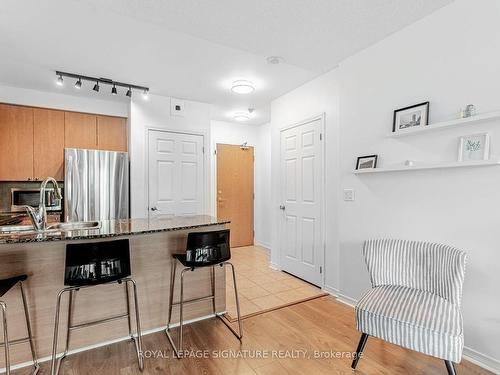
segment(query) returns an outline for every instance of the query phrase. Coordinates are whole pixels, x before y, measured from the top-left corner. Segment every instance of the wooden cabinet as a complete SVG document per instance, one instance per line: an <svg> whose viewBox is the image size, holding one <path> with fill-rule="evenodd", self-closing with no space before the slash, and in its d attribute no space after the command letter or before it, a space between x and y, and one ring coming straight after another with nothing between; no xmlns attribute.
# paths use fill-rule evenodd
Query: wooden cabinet
<svg viewBox="0 0 500 375"><path fill-rule="evenodd" d="M33 111L34 115L34 153L33 176L35 180L43 181L48 176L54 177L57 181L62 181L64 177L64 149L65 143L64 139L65 127L65 113L62 111L35 108Z"/></svg>
<svg viewBox="0 0 500 375"><path fill-rule="evenodd" d="M65 127L64 136L65 148L72 148L95 149L97 148L97 120L96 115L72 112L65 112Z"/></svg>
<svg viewBox="0 0 500 375"><path fill-rule="evenodd" d="M99 115L97 118L97 148L101 150L118 151L127 151L127 126L126 119L117 117L103 116Z"/></svg>
<svg viewBox="0 0 500 375"><path fill-rule="evenodd" d="M47 109L5 104L0 104L0 181L41 181L50 176L62 181L64 177L64 148L76 148L95 149L115 151L127 151L127 120L124 118Z"/></svg>
<svg viewBox="0 0 500 375"><path fill-rule="evenodd" d="M0 180L9 181L14 181L27 180L33 178L33 109L19 106L0 104Z"/></svg>

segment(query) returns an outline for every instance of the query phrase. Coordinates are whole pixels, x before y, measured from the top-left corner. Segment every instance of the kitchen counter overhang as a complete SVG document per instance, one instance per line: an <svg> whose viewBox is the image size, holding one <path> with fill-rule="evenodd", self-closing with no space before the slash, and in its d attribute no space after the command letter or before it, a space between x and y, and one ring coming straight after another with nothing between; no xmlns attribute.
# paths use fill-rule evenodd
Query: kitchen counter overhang
<svg viewBox="0 0 500 375"><path fill-rule="evenodd" d="M208 216L179 216L170 218L118 220L104 221L99 229L51 233L37 235L27 234L0 236L0 279L19 274L28 274L26 285L36 347L40 358L50 355L53 336L55 309L57 294L64 286L64 276L66 244L76 242L98 242L117 238L129 238L132 276L137 284L140 316L143 333L164 329L168 316L168 306L172 261L172 254L185 252L188 232L208 231L224 229L229 222ZM126 307L124 286L113 283L91 288L81 289L75 294L73 322L80 323L124 313ZM73 331L70 350L99 346L107 342L126 338L128 332L127 319L122 319L97 326ZM190 299L211 294L210 269L206 268L187 273L185 277L184 299ZM19 318L22 314L22 305L17 290L13 289L2 298L8 305L9 332L13 338L25 333L24 320ZM207 300L187 305L184 312L184 320L194 320L208 317L213 314L211 302ZM222 313L225 309L225 271L217 266L216 275L216 311ZM29 361L29 349L22 345L11 346L11 364ZM62 352L65 343L67 300L63 299L58 352ZM178 322L178 308L174 307L172 322ZM179 288L175 288L174 301L179 300ZM171 349L165 336L164 350ZM3 358L0 358L0 367L3 367ZM179 278L175 284L179 287Z"/></svg>

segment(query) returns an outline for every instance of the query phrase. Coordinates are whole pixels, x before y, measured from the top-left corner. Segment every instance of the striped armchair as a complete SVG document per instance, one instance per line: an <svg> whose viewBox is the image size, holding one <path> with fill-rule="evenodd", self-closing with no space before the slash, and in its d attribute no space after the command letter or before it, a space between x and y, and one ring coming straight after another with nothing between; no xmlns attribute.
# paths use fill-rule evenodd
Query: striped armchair
<svg viewBox="0 0 500 375"><path fill-rule="evenodd" d="M394 344L439 358L444 360L449 374L456 374L453 362L460 363L463 347L463 327L461 311L461 301L466 259L466 255L463 251L449 246L415 241L382 239L365 241L363 253L371 280L372 288L363 295L356 305L356 321L358 330L362 333L355 357L351 367L355 369L367 340L370 335Z"/></svg>

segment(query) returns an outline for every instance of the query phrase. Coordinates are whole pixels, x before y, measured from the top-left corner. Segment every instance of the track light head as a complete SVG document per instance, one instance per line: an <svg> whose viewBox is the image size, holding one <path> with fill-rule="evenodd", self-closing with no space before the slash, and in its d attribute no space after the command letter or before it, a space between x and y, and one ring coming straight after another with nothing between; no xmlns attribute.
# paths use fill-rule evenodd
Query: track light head
<svg viewBox="0 0 500 375"><path fill-rule="evenodd" d="M144 90L142 95L144 100L148 100L149 98L148 92L149 93L148 89L144 89Z"/></svg>
<svg viewBox="0 0 500 375"><path fill-rule="evenodd" d="M126 96L130 98L132 97L132 91L130 87L129 87L126 93Z"/></svg>
<svg viewBox="0 0 500 375"><path fill-rule="evenodd" d="M93 88L94 91L99 92L100 86L99 87L99 83L97 80Z"/></svg>
<svg viewBox="0 0 500 375"><path fill-rule="evenodd" d="M117 95L117 90L115 85L113 85L111 93L114 95Z"/></svg>
<svg viewBox="0 0 500 375"><path fill-rule="evenodd" d="M56 84L59 86L63 86L64 82L63 77L62 75L59 75L57 79Z"/></svg>
<svg viewBox="0 0 500 375"><path fill-rule="evenodd" d="M80 89L82 85L82 82L80 77L75 84L75 88Z"/></svg>

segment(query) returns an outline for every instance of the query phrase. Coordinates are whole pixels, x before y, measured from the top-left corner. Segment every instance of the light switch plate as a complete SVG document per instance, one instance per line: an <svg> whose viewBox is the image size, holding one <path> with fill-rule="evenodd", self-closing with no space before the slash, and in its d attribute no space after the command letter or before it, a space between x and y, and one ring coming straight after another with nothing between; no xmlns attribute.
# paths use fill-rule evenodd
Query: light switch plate
<svg viewBox="0 0 500 375"><path fill-rule="evenodd" d="M355 199L355 191L352 189L344 189L343 192L343 197L344 201L354 201Z"/></svg>
<svg viewBox="0 0 500 375"><path fill-rule="evenodd" d="M177 116L184 117L185 113L185 101L180 99L175 98L171 98L171 115L173 116Z"/></svg>

